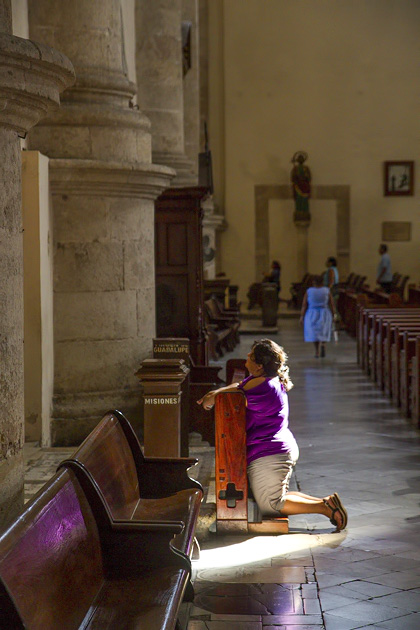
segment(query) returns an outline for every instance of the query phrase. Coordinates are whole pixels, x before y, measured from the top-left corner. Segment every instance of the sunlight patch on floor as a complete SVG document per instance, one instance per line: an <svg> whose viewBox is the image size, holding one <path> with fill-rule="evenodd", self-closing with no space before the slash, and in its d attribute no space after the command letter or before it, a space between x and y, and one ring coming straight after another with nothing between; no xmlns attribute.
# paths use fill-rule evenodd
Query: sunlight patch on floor
<svg viewBox="0 0 420 630"><path fill-rule="evenodd" d="M283 557L288 558L293 554L298 557L300 552L321 546L339 546L343 535L328 536L308 534L292 534L277 536L258 536L235 544L209 549L202 549L200 553L200 559L195 562L195 568L199 571L204 569L242 566L277 557Z"/></svg>

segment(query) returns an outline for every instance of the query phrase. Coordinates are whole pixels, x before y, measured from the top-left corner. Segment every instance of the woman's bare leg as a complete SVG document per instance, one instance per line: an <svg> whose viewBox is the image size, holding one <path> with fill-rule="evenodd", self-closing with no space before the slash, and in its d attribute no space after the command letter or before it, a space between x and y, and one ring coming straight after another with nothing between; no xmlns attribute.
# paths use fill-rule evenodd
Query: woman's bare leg
<svg viewBox="0 0 420 630"><path fill-rule="evenodd" d="M315 343L314 341L315 353L315 357L319 357L319 345L320 345L318 341L316 341Z"/></svg>
<svg viewBox="0 0 420 630"><path fill-rule="evenodd" d="M288 492L285 496L285 500L281 509L281 515L288 516L300 514L321 514L330 519L333 515L334 507L329 503L330 496L323 498L312 497L312 496L297 492ZM342 530L343 520L339 511L335 511L334 516L335 522L337 523L338 529Z"/></svg>
<svg viewBox="0 0 420 630"><path fill-rule="evenodd" d="M327 497L321 498L310 495L305 494L301 492L295 491L287 491L287 496L291 495L292 496L301 497L305 499L309 502L318 503L323 500L329 498Z"/></svg>

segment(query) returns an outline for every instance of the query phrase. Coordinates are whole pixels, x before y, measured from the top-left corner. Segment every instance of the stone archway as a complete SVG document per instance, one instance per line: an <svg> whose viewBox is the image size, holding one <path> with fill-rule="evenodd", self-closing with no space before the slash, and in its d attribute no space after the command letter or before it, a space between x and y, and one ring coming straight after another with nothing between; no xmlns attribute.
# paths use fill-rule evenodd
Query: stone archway
<svg viewBox="0 0 420 630"><path fill-rule="evenodd" d="M291 185L255 185L255 268L257 281L270 266L269 243L269 201L274 199L287 200L292 199ZM312 187L311 199L316 200L332 200L336 202L337 227L337 258L341 276L346 277L349 273L350 231L350 185L320 185Z"/></svg>

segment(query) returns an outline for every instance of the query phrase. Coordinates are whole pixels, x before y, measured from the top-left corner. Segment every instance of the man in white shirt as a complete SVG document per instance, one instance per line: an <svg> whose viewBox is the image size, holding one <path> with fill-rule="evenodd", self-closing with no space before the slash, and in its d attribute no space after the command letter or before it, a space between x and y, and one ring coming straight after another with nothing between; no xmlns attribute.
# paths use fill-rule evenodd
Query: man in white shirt
<svg viewBox="0 0 420 630"><path fill-rule="evenodd" d="M382 288L386 293L391 293L391 288L392 278L391 263L389 255L387 252L388 249L386 244L380 244L378 252L381 256L381 258L377 270L377 282Z"/></svg>

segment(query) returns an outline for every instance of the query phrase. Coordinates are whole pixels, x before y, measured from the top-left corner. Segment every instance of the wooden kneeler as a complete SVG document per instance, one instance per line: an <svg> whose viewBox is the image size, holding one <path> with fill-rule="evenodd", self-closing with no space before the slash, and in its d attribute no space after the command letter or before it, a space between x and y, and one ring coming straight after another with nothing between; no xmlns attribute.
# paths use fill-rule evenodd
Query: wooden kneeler
<svg viewBox="0 0 420 630"><path fill-rule="evenodd" d="M245 396L240 392L236 393L221 393L217 395L215 403L215 428L216 438L215 443L216 477L216 521L217 533L260 534L277 534L288 533L288 518L268 518L258 522L248 522L248 489L246 455L246 445Z"/></svg>

